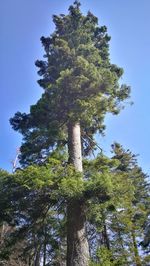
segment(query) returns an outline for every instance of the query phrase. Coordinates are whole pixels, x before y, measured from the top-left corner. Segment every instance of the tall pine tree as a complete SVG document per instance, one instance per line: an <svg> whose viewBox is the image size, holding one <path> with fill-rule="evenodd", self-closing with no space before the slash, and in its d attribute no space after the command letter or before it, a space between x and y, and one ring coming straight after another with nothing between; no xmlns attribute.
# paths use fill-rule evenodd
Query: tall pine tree
<svg viewBox="0 0 150 266"><path fill-rule="evenodd" d="M14 129L19 131L23 136L23 142L21 148L20 164L24 167L33 163L42 163L46 157L50 155L53 150L68 146L68 163L74 166L75 171L80 173L81 178L84 180L84 176L82 162L82 156L88 155L94 147L94 134L98 132L102 133L105 128L104 121L105 114L109 112L114 114L118 114L122 107L121 102L129 97L130 89L128 86L119 84L119 80L123 73L123 70L110 62L109 55L109 42L110 38L107 33L107 28L104 26L99 27L97 18L90 12L85 16L81 13L79 1L75 1L69 8L69 12L67 15L53 16L53 20L55 24L55 31L48 37L42 37L41 41L44 48L44 60L37 60L36 65L39 69L38 73L42 78L37 82L44 90L41 98L35 105L31 106L29 114L17 112L11 120L11 123ZM86 216L85 203L84 199L74 198L67 202L67 266L84 266L89 264L89 250L85 227Z"/></svg>

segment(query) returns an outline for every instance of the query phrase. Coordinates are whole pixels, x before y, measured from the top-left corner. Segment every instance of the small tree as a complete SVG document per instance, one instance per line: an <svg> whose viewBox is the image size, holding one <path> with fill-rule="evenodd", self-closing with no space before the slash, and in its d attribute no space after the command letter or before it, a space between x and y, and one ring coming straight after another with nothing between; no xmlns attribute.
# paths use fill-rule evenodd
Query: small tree
<svg viewBox="0 0 150 266"><path fill-rule="evenodd" d="M81 177L84 179L82 161L82 156L88 155L95 146L94 139L94 134L98 132L102 133L105 127L103 123L104 119L106 113L110 112L114 114L118 114L122 107L120 103L129 97L130 89L128 86L119 84L119 80L123 73L123 70L110 62L109 55L109 42L110 38L107 34L107 28L104 26L99 27L97 18L90 12L85 16L80 12L80 3L76 1L70 6L68 15L52 16L56 27L54 33L50 36L46 38L42 36L41 41L45 51L44 60L37 60L36 65L39 69L38 74L42 77L38 82L40 86L45 90L40 100L30 108L30 113L28 114L18 112L10 121L14 129L22 133L23 137L23 143L21 147L21 154L20 161L23 167L33 163L40 163L44 161L45 157L49 156L52 151L68 145L68 162L73 165L76 171L81 173ZM88 243L85 229L86 213L85 202L83 198L74 198L67 203L67 265L81 265L88 265L89 257Z"/></svg>

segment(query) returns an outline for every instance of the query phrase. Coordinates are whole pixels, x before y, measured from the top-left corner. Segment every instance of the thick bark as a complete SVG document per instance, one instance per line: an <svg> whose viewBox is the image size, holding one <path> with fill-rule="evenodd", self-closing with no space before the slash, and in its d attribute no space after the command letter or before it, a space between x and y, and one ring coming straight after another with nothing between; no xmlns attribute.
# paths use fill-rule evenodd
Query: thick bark
<svg viewBox="0 0 150 266"><path fill-rule="evenodd" d="M86 219L85 212L85 203L80 200L74 199L69 202L68 201L67 214L67 266L88 266L89 264L89 250L88 243L86 235L85 224ZM80 129L80 125L77 123L73 124L69 124L68 129L68 147L69 159L69 163L73 164L76 170L81 172L83 171L82 162L81 139Z"/></svg>

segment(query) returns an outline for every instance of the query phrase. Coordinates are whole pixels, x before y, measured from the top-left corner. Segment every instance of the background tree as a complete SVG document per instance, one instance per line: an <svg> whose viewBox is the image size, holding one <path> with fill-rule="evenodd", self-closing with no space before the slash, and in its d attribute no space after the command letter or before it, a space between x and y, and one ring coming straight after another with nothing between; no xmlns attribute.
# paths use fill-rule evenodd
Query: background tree
<svg viewBox="0 0 150 266"><path fill-rule="evenodd" d="M126 151L120 144L116 143L113 146L113 156L111 160L105 157L99 158L99 164L97 164L98 157L95 162L91 163L96 163L99 170L100 171L109 167L109 171L114 174L114 178L112 178L112 191L110 200L102 204L99 202L94 201L92 208L90 208L90 213L89 220L92 225L92 230L94 237L93 255L93 260L101 265L117 265L146 265L149 261L149 255L143 252L140 245L149 216L149 185L147 175L143 173L142 169L138 166L136 156L128 150ZM96 250L99 250L96 257Z"/></svg>

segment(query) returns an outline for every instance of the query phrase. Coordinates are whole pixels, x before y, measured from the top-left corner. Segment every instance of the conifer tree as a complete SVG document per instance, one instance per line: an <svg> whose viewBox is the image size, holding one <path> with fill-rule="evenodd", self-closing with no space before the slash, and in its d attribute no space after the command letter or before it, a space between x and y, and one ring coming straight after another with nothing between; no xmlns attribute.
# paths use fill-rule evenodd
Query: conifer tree
<svg viewBox="0 0 150 266"><path fill-rule="evenodd" d="M136 155L132 154L130 150L125 151L121 145L115 143L113 147L114 153L115 153L114 158L120 159L120 165L117 170L121 171L123 173L127 173L128 177L132 184L133 188L133 195L130 200L130 204L127 209L127 212L125 212L126 218L126 232L128 231L129 235L128 238L128 242L130 242L130 254L133 254L132 261L138 266L143 265L145 258L144 254L140 255L141 251L140 247L140 243L143 236L144 232L145 225L148 219L150 210L149 207L149 194L150 188L148 180L148 177L137 164L137 160ZM147 259L148 261L148 256Z"/></svg>
<svg viewBox="0 0 150 266"><path fill-rule="evenodd" d="M100 195L96 198L93 196L90 200L90 206L87 219L88 221L88 230L90 250L90 255L94 265L118 265L122 266L127 265L148 265L150 256L142 251L141 246L144 242L142 242L145 226L148 222L149 212L149 185L147 176L138 165L136 156L128 150L126 151L120 144L116 143L112 145L114 154L112 158L108 158L104 155L100 155L94 160L84 162L84 171L86 175L101 173L107 173L111 181L111 190L109 194L110 198L102 203Z"/></svg>
<svg viewBox="0 0 150 266"><path fill-rule="evenodd" d="M81 13L79 1L75 1L69 8L69 12L67 15L53 16L53 20L55 24L55 32L48 37L42 37L41 41L44 48L44 60L37 60L36 65L39 69L38 73L42 78L37 82L44 90L41 98L36 104L31 106L29 114L17 112L11 120L11 123L14 129L19 131L23 136L23 142L21 148L20 164L24 167L34 163L38 164L41 163L51 154L52 150L56 150L68 146L68 161L74 168L84 183L84 175L82 161L82 156L87 156L94 147L94 134L97 132L101 133L105 130L104 120L105 114L109 112L114 114L118 114L122 107L121 103L129 97L130 89L128 86L119 84L119 80L123 73L123 70L110 62L109 53L109 42L110 38L107 33L107 28L104 26L99 27L97 18L90 12L85 16ZM84 198L75 197L67 201L67 265L70 266L84 266L89 264L89 250L85 227L86 217L86 210Z"/></svg>

